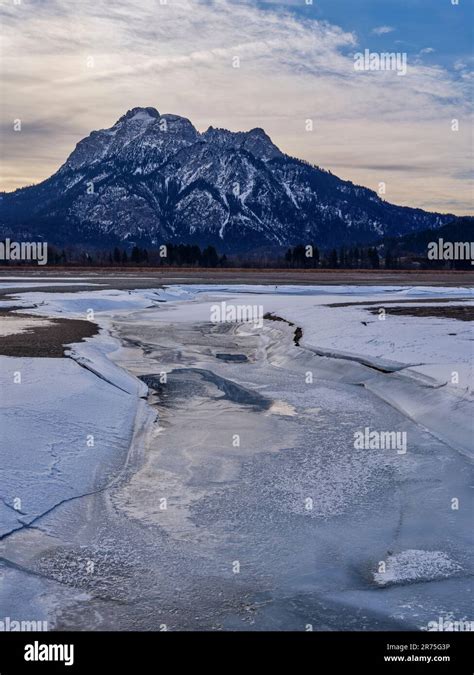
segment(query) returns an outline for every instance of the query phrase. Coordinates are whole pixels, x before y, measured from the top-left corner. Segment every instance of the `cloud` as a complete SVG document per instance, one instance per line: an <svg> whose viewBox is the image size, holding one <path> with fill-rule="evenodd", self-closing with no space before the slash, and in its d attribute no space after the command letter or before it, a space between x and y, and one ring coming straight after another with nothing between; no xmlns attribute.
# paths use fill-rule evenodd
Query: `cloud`
<svg viewBox="0 0 474 675"><path fill-rule="evenodd" d="M382 35L390 33L395 31L396 29L395 28L391 26L390 26L385 25L373 28L371 32L376 35Z"/></svg>
<svg viewBox="0 0 474 675"><path fill-rule="evenodd" d="M81 138L94 129L110 127L126 110L141 104L188 117L201 131L212 125L238 130L262 126L282 150L334 171L343 177L376 189L381 179L387 183L387 200L423 206L456 196L463 208L468 199L468 186L455 178L469 169L469 80L461 76L453 77L440 66L411 63L405 78L390 72L354 72L353 53L361 49L356 35L330 23L302 18L283 7L267 3L264 8L228 0L169 0L163 5L155 1L109 0L44 0L33 8L26 3L2 6L3 147L2 185L6 190L43 179L55 172ZM451 132L451 118L460 118L460 132ZM13 119L22 119L22 132L13 132ZM306 119L313 119L313 132L306 132Z"/></svg>

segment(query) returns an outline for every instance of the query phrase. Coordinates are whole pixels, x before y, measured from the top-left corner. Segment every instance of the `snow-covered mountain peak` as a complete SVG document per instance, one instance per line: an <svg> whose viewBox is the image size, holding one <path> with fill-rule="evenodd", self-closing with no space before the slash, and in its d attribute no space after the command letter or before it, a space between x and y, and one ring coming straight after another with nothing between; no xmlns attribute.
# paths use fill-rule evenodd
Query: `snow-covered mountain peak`
<svg viewBox="0 0 474 675"><path fill-rule="evenodd" d="M159 119L160 114L156 108L152 107L135 107L129 111L119 119L114 127L123 122L132 121L148 121L154 119Z"/></svg>

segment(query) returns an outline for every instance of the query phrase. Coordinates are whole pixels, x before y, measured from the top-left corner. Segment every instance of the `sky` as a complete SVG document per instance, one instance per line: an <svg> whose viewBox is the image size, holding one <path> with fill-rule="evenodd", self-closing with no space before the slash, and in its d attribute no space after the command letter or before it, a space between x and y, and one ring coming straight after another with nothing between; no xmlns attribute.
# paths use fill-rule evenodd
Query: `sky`
<svg viewBox="0 0 474 675"><path fill-rule="evenodd" d="M140 105L188 117L201 132L211 125L238 131L262 126L282 151L332 171L336 175L376 190L382 189L385 200L435 211L463 214L473 213L473 162L472 109L474 0L139 0L4 0L0 6L1 28L0 97L1 189L7 191L38 182L55 172L82 138L95 129L109 128L128 110ZM407 59L405 76L394 70L355 70L355 54L394 52Z"/></svg>

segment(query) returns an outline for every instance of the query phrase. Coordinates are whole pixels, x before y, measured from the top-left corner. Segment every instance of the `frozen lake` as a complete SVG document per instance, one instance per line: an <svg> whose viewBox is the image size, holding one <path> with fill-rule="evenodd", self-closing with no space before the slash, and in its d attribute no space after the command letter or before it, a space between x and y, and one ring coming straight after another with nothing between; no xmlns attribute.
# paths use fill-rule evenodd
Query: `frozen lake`
<svg viewBox="0 0 474 675"><path fill-rule="evenodd" d="M466 289L335 288L180 287L158 291L114 292L26 293L18 297L43 316L82 317L91 307L103 333L73 347L70 359L16 359L2 356L2 423L8 431L0 516L3 583L0 592L1 616L48 620L52 628L96 630L352 630L421 629L440 617L470 620L471 536L472 428L472 331L468 322L437 318L388 315L384 321L353 302L416 301L472 297ZM366 429L404 434L407 448L356 447L355 434ZM212 322L212 308L221 304L261 308L262 322ZM21 396L9 376L20 369L27 375ZM89 450L81 441L91 435L98 440ZM461 373L456 384L446 379L452 371ZM14 511L16 498L21 497L21 513Z"/></svg>

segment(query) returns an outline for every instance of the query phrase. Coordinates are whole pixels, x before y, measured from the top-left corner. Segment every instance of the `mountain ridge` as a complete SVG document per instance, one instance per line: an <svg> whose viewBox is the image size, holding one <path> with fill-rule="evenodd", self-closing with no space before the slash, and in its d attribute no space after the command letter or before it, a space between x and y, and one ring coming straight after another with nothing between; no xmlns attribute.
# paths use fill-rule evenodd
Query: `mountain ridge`
<svg viewBox="0 0 474 675"><path fill-rule="evenodd" d="M79 245L108 246L119 243L155 246L168 242L214 245L224 253L241 253L259 248L271 250L306 242L324 247L373 242L383 236L400 236L423 229L440 227L455 216L433 213L384 201L372 190L341 179L325 170L282 152L261 127L235 132L211 126L200 133L187 118L171 114L161 115L154 107L134 107L120 117L112 127L92 132L78 143L66 160L52 176L38 184L2 194L0 209L0 236L40 237L56 245L71 243Z"/></svg>

